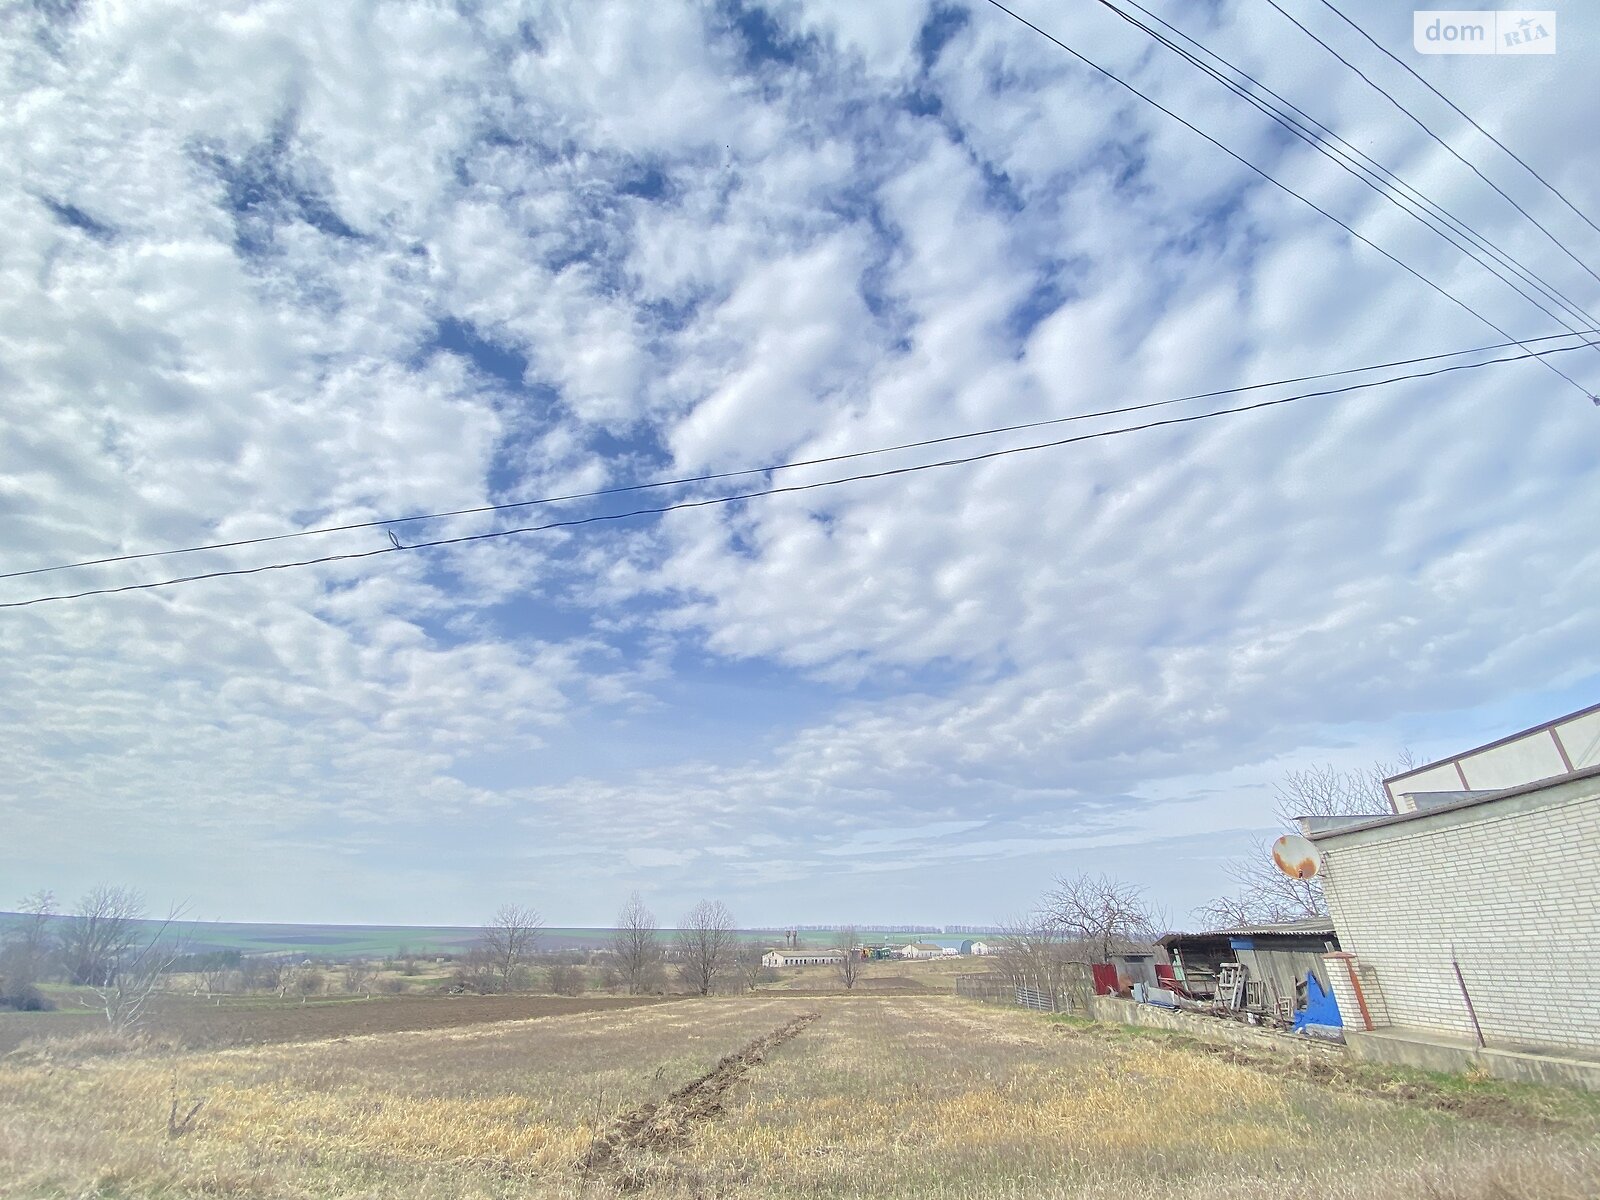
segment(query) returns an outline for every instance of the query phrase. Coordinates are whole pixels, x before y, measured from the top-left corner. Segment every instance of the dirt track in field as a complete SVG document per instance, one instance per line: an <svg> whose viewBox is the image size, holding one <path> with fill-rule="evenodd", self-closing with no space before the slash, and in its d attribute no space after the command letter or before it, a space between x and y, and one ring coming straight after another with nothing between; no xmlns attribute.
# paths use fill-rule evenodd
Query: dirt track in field
<svg viewBox="0 0 1600 1200"><path fill-rule="evenodd" d="M636 1161L641 1152L661 1152L687 1141L696 1125L721 1113L727 1092L747 1073L762 1062L769 1051L797 1036L821 1014L813 1012L800 1016L721 1059L712 1070L677 1089L660 1102L646 1104L619 1117L596 1137L576 1166L579 1176L589 1179L606 1179L623 1191L635 1189L649 1172L649 1165Z"/></svg>
<svg viewBox="0 0 1600 1200"><path fill-rule="evenodd" d="M153 1037L196 1048L319 1040L388 1032L455 1028L485 1023L624 1009L664 1001L661 997L573 998L550 996L417 996L300 1004L210 1004L199 998L166 997L154 1008L146 1029ZM0 1013L0 1055L8 1052L27 1039L45 1037L69 1037L106 1028L103 1016L89 1012Z"/></svg>

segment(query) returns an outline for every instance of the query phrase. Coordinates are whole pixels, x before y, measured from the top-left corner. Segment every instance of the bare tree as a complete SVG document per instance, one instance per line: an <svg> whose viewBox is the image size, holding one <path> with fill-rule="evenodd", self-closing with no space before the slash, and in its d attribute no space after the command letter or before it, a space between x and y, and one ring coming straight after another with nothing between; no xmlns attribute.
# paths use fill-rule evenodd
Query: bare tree
<svg viewBox="0 0 1600 1200"><path fill-rule="evenodd" d="M747 990L755 990L767 975L768 969L765 965L766 946L764 942L756 940L747 940L740 944L737 954L737 964L741 982Z"/></svg>
<svg viewBox="0 0 1600 1200"><path fill-rule="evenodd" d="M710 994L719 980L734 968L737 949L734 917L722 902L701 900L682 918L677 935L677 945L680 975L689 988L702 996Z"/></svg>
<svg viewBox="0 0 1600 1200"><path fill-rule="evenodd" d="M163 977L186 951L183 939L175 935L173 927L182 915L182 909L176 905L152 930L135 926L132 935L118 946L116 955L98 983L92 987L112 1031L119 1034L134 1034L142 1027L150 999L157 990Z"/></svg>
<svg viewBox="0 0 1600 1200"><path fill-rule="evenodd" d="M1210 927L1218 929L1261 924L1275 924L1328 915L1326 901L1320 878L1296 879L1283 874L1273 862L1270 843L1262 839L1248 857L1228 863L1225 871L1237 886L1232 894L1218 897L1195 911L1196 917Z"/></svg>
<svg viewBox="0 0 1600 1200"><path fill-rule="evenodd" d="M1327 903L1320 878L1292 879L1278 869L1272 859L1270 842L1262 838L1248 857L1229 864L1225 871L1236 886L1235 892L1215 899L1194 911L1196 919L1213 928L1281 923L1328 915ZM1376 762L1365 768L1341 769L1326 762L1288 773L1274 786L1277 816L1284 825L1293 828L1296 817L1382 815L1392 808L1383 780L1417 765L1411 751L1403 750L1396 762Z"/></svg>
<svg viewBox="0 0 1600 1200"><path fill-rule="evenodd" d="M47 972L51 951L51 920L55 914L55 898L51 892L42 890L22 899L17 910L24 918L12 926L0 944L0 1006L26 1010L42 1009L49 1007L36 986Z"/></svg>
<svg viewBox="0 0 1600 1200"><path fill-rule="evenodd" d="M1053 996L1068 1007L1083 1007L1090 990L1084 943L1075 940L1067 930L1048 913L1036 913L1004 925L994 957L994 965L1012 986L1027 988Z"/></svg>
<svg viewBox="0 0 1600 1200"><path fill-rule="evenodd" d="M618 915L618 928L613 944L620 972L630 994L641 994L660 982L662 953L661 939L655 915L645 906L639 893L634 891Z"/></svg>
<svg viewBox="0 0 1600 1200"><path fill-rule="evenodd" d="M315 966L303 964L294 977L294 990L300 995L302 1004L306 1003L309 997L322 994L326 986L326 978L323 971Z"/></svg>
<svg viewBox="0 0 1600 1200"><path fill-rule="evenodd" d="M120 964L140 942L140 923L146 916L145 900L137 890L100 884L82 897L72 913L60 923L60 956L68 981L75 984L93 986L103 985L114 979Z"/></svg>
<svg viewBox="0 0 1600 1200"><path fill-rule="evenodd" d="M345 964L342 975L342 986L347 993L363 992L370 997L371 987L374 973L369 963L358 960Z"/></svg>
<svg viewBox="0 0 1600 1200"><path fill-rule="evenodd" d="M227 990L227 985L231 980L234 969L230 955L215 952L200 956L196 964L196 972L199 983L208 998L218 992Z"/></svg>
<svg viewBox="0 0 1600 1200"><path fill-rule="evenodd" d="M1104 875L1081 874L1059 878L1044 900L1044 916L1070 940L1078 941L1095 962L1108 962L1113 954L1133 944L1150 942L1156 935L1156 917L1145 900L1142 888Z"/></svg>
<svg viewBox="0 0 1600 1200"><path fill-rule="evenodd" d="M1393 762L1376 761L1367 767L1343 770L1330 763L1316 764L1301 770L1288 772L1274 787L1277 816L1284 825L1292 827L1297 816L1381 815L1392 811L1384 780L1418 765L1414 756L1408 748Z"/></svg>
<svg viewBox="0 0 1600 1200"><path fill-rule="evenodd" d="M538 912L530 907L512 904L500 906L491 922L483 927L478 942L495 982L495 990L505 992L513 991L523 982L528 962L536 951L539 932L544 924Z"/></svg>
<svg viewBox="0 0 1600 1200"><path fill-rule="evenodd" d="M587 980L581 968L573 964L557 962L549 966L547 971L548 989L553 994L571 997L582 995L587 988Z"/></svg>
<svg viewBox="0 0 1600 1200"><path fill-rule="evenodd" d="M836 968L839 980L846 990L852 990L864 973L865 963L861 955L861 945L856 926L845 926L839 932L838 949L842 956Z"/></svg>

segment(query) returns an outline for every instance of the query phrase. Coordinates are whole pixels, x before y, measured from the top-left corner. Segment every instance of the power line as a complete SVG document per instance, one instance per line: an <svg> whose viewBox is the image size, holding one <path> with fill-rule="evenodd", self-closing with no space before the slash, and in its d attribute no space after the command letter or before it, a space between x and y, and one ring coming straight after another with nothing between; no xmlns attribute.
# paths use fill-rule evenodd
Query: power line
<svg viewBox="0 0 1600 1200"><path fill-rule="evenodd" d="M1325 6L1382 53L1406 71L1432 93L1520 165L1535 179L1560 200L1592 229L1600 234L1600 228L1564 194L1507 145L1486 129L1407 63L1377 41L1361 26L1327 0L1321 0Z"/></svg>
<svg viewBox="0 0 1600 1200"><path fill-rule="evenodd" d="M1468 304L1297 191L1273 176L1149 95L996 0L986 0L989 4L1067 52L1075 58L1181 124L1251 171L1336 224L1352 236L1383 256L1502 336L1512 338L1508 332ZM1587 398L1594 399L1589 390L1540 355L1531 355Z"/></svg>
<svg viewBox="0 0 1600 1200"><path fill-rule="evenodd" d="M1390 93L1287 11L1275 0L1266 0L1272 7L1340 62L1356 74L1422 130L1431 139L1443 148L1504 199L1575 263L1599 283L1600 276L1517 201L1485 175L1477 166L1469 161Z"/></svg>
<svg viewBox="0 0 1600 1200"><path fill-rule="evenodd" d="M246 576L281 570L366 559L394 553L475 543L506 537L658 515L681 510L714 507L762 497L807 492L852 483L890 478L991 460L1157 428L1182 425L1284 405L1301 400L1343 394L1467 370L1586 348L1597 343L1585 342L1577 345L1434 368L1429 370L1270 399L1239 406L1088 433L1060 439L831 479L755 490L614 513L600 514L409 544L392 544L376 549L323 556L308 559L202 573L189 576L44 596L26 600L0 603L0 609L22 608L53 602L165 588L205 580Z"/></svg>
<svg viewBox="0 0 1600 1200"><path fill-rule="evenodd" d="M325 526L279 534L116 555L1 573L1 580L90 567L224 549L232 549L341 532L383 528L424 521L439 520L712 482L835 463L1001 434L1030 430L1277 387L1494 351L1600 334L1600 327L1580 330L1372 364L1255 383L1144 403L982 429L850 452L721 472L650 481L628 485L449 510Z"/></svg>
<svg viewBox="0 0 1600 1200"><path fill-rule="evenodd" d="M1565 317L1553 311L1478 252L1486 253L1581 322L1595 323L1599 319L1410 183L1241 68L1135 0L1124 1L1272 99L1277 105L1270 104L1169 38L1108 0L1097 2L1167 48L1241 98L1468 257L1557 322L1576 332L1576 327ZM1463 246L1460 237L1472 244Z"/></svg>

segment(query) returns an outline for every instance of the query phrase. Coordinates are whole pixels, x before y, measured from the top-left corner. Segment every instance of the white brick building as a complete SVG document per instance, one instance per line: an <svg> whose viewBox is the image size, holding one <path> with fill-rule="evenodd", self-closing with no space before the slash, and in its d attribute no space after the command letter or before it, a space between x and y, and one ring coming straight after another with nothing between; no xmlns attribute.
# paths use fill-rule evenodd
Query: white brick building
<svg viewBox="0 0 1600 1200"><path fill-rule="evenodd" d="M1352 957L1373 1025L1477 1040L1463 985L1489 1048L1600 1055L1600 993L1587 978L1600 953L1600 716L1591 710L1561 720L1596 736L1554 741L1548 764L1537 752L1549 725L1390 781L1398 813L1376 817L1307 819L1301 825L1318 847L1332 917L1342 946ZM1362 1025L1348 972L1330 971L1347 1027ZM1503 784L1503 770L1519 759L1554 774L1511 786ZM1461 787L1462 774L1475 784L1493 761L1497 791ZM1416 777L1453 787L1414 791Z"/></svg>
<svg viewBox="0 0 1600 1200"><path fill-rule="evenodd" d="M824 965L837 965L843 961L843 953L837 949L823 950L773 950L766 951L762 959L762 966L776 968Z"/></svg>

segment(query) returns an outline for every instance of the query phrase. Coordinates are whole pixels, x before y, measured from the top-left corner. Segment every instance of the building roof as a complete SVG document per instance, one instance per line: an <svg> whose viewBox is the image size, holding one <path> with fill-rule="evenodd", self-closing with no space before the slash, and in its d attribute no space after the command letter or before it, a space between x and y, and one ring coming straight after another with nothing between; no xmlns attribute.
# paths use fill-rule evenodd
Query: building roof
<svg viewBox="0 0 1600 1200"><path fill-rule="evenodd" d="M1335 930L1331 917L1319 916L1288 922L1265 924L1244 925L1215 931L1217 936L1240 937L1283 936L1314 936L1320 934L1333 934Z"/></svg>
<svg viewBox="0 0 1600 1200"><path fill-rule="evenodd" d="M1244 925L1221 929L1191 933L1171 933L1160 939L1158 944L1165 947L1174 942L1213 939L1290 937L1301 938L1336 935L1331 917L1322 916L1281 923Z"/></svg>
<svg viewBox="0 0 1600 1200"><path fill-rule="evenodd" d="M1546 731L1583 717L1600 712L1600 704L1596 704L1507 735L1490 742L1457 753L1438 762L1418 766L1384 779L1386 785L1396 783L1412 776L1428 772L1441 765L1448 765L1453 761L1470 757L1485 751L1497 748Z"/></svg>
<svg viewBox="0 0 1600 1200"><path fill-rule="evenodd" d="M1305 836L1314 842L1351 833L1422 819L1549 789L1577 781L1600 777L1600 765L1594 765L1552 777L1499 790L1469 793L1466 798L1455 802L1421 807L1414 811L1378 816L1368 819L1354 819L1351 823L1320 830L1307 828Z"/></svg>

